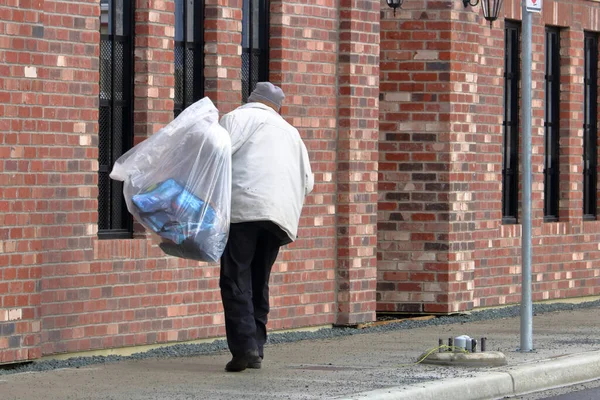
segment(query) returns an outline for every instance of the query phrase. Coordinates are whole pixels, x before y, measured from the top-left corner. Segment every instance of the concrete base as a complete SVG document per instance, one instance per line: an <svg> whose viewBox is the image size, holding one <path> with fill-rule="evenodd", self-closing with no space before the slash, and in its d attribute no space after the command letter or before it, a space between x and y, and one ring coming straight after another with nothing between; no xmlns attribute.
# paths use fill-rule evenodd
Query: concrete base
<svg viewBox="0 0 600 400"><path fill-rule="evenodd" d="M427 356L427 353L422 354L419 358L419 360L423 359L420 363L429 364L451 366L478 367L491 367L508 365L505 355L503 353L495 351L485 351L487 352L473 353L455 353L451 352L433 353Z"/></svg>

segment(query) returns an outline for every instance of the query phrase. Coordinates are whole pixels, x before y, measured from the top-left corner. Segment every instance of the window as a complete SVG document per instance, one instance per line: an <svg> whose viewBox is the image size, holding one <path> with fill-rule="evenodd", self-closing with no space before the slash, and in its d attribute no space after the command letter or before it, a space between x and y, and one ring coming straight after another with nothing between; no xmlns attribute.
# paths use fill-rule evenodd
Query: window
<svg viewBox="0 0 600 400"><path fill-rule="evenodd" d="M598 34L592 33L585 33L585 61L584 84L584 139L583 162L583 218L587 220L595 220L597 215L597 154L598 151L597 138L598 82Z"/></svg>
<svg viewBox="0 0 600 400"><path fill-rule="evenodd" d="M506 224L517 224L518 202L519 128L519 96L520 64L520 27L518 23L507 21L505 27L505 65L504 78L505 82L504 93L504 136L503 161L502 222Z"/></svg>
<svg viewBox="0 0 600 400"><path fill-rule="evenodd" d="M132 219L127 210L122 191L122 183L109 179L109 174L115 161L132 146L133 134L133 27L133 0L102 0L101 5L100 82L99 127L99 171L98 220L100 238L116 238L131 237L132 227Z"/></svg>
<svg viewBox="0 0 600 400"><path fill-rule="evenodd" d="M175 83L174 116L177 117L185 108L204 97L204 82L203 77L204 61L203 57L204 37L204 0L175 0Z"/></svg>
<svg viewBox="0 0 600 400"><path fill-rule="evenodd" d="M558 221L558 210L560 193L559 190L559 131L560 125L559 121L560 111L560 36L558 28L546 28L546 50L545 95L545 154L544 177L544 221L549 222Z"/></svg>
<svg viewBox="0 0 600 400"><path fill-rule="evenodd" d="M242 93L243 101L247 102L248 97L254 89L257 82L266 81L269 79L269 27L268 0L243 0L242 42Z"/></svg>

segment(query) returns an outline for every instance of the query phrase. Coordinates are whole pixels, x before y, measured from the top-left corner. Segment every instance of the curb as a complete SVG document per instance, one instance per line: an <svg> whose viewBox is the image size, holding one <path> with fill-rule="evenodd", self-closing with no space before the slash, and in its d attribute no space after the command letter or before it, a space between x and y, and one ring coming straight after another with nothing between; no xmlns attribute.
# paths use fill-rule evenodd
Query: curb
<svg viewBox="0 0 600 400"><path fill-rule="evenodd" d="M447 379L402 387L395 387L365 392L337 398L341 400L417 400L490 400L501 399L508 396L516 396L580 383L593 380L600 379L600 351L591 352L560 356L550 359L509 367L499 368L476 377L470 378L466 377Z"/></svg>

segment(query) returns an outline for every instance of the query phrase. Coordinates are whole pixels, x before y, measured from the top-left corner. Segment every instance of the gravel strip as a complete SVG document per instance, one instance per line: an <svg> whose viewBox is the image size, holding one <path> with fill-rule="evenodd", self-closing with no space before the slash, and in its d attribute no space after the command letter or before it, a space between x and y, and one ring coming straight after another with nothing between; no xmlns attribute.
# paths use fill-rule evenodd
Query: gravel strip
<svg viewBox="0 0 600 400"><path fill-rule="evenodd" d="M491 320L516 317L520 316L520 305L508 307L477 311L466 314L443 316L429 320L423 321L410 320L402 322L359 329L344 327L325 328L314 332L299 332L273 333L269 335L268 344L277 344L295 342L303 340L311 340L328 339L360 334L375 333L443 325ZM0 376L9 374L45 371L64 368L79 368L96 364L102 364L128 360L136 360L154 358L187 357L215 353L227 350L226 340L218 340L212 343L200 344L178 344L155 349L146 352L134 354L130 356L119 356L115 355L103 356L75 357L64 360L54 360L36 361L31 363L5 366L0 368ZM600 300L577 304L556 303L552 304L534 304L533 309L534 315L554 312L595 308L600 307Z"/></svg>

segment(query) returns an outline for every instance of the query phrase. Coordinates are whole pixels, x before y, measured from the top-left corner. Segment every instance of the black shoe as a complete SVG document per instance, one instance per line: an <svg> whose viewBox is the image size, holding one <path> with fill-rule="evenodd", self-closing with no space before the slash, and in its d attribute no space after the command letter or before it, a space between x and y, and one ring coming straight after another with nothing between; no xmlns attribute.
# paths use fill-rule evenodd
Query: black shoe
<svg viewBox="0 0 600 400"><path fill-rule="evenodd" d="M246 368L259 369L261 368L261 359L258 354L258 350L251 350L242 355L233 356L232 360L226 365L225 370L228 372L240 372L245 370Z"/></svg>
<svg viewBox="0 0 600 400"><path fill-rule="evenodd" d="M262 359L260 358L257 359L259 360L255 360L251 362L248 362L248 364L247 368L252 369L261 369L262 365Z"/></svg>
<svg viewBox="0 0 600 400"><path fill-rule="evenodd" d="M248 363L248 368L255 369L261 369L262 365L263 357L262 355L259 355L259 357L251 362Z"/></svg>

